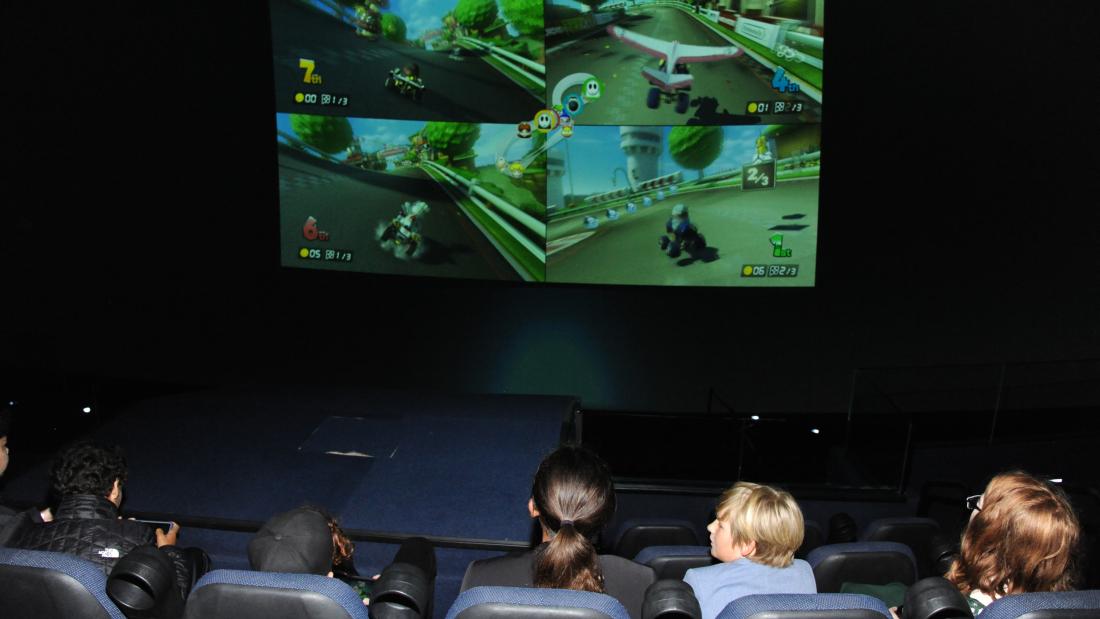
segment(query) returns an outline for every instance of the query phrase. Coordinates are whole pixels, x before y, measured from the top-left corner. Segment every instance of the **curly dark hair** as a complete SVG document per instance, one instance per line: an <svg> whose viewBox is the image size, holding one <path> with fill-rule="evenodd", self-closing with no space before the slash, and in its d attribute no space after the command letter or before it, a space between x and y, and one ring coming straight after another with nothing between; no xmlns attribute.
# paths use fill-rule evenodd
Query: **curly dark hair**
<svg viewBox="0 0 1100 619"><path fill-rule="evenodd" d="M116 478L123 485L127 479L127 463L122 449L116 446L109 447L88 441L82 441L65 450L54 462L51 472L51 488L58 497L80 494L90 494L100 496L109 496Z"/></svg>

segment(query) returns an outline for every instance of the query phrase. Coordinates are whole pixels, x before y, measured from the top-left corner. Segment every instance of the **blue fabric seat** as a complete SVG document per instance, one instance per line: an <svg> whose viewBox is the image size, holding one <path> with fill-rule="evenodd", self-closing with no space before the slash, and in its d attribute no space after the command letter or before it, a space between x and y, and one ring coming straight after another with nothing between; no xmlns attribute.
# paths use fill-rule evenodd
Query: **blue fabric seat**
<svg viewBox="0 0 1100 619"><path fill-rule="evenodd" d="M711 565L717 561L711 557L709 546L652 546L644 549L635 556L634 561L653 568L658 580L665 579L683 579L687 570Z"/></svg>
<svg viewBox="0 0 1100 619"><path fill-rule="evenodd" d="M527 619L630 619L628 612L615 598L604 594L582 591L510 587L475 587L461 593L448 611L445 619L502 619L506 617L521 617Z"/></svg>
<svg viewBox="0 0 1100 619"><path fill-rule="evenodd" d="M795 557L805 559L809 553L823 544L825 539L825 534L823 528L818 522L810 520L804 520L804 537L802 543L795 553Z"/></svg>
<svg viewBox="0 0 1100 619"><path fill-rule="evenodd" d="M940 531L939 525L934 519L919 517L895 517L878 519L871 522L860 536L860 541L890 541L907 545L915 555L918 569L918 577L925 577L934 575L932 550L933 544Z"/></svg>
<svg viewBox="0 0 1100 619"><path fill-rule="evenodd" d="M883 602L870 596L855 594L822 594L774 594L746 596L733 601L718 615L719 619L891 619L891 614Z"/></svg>
<svg viewBox="0 0 1100 619"><path fill-rule="evenodd" d="M634 560L639 552L650 546L692 546L701 544L696 525L686 520L663 518L634 518L624 522L619 526L612 552L615 555Z"/></svg>
<svg viewBox="0 0 1100 619"><path fill-rule="evenodd" d="M980 619L1100 619L1100 589L1080 591L1029 593L1015 594L996 600L987 606L979 615Z"/></svg>
<svg viewBox="0 0 1100 619"><path fill-rule="evenodd" d="M186 602L184 619L296 619L303 616L312 619L368 619L368 610L357 593L340 580L309 574L288 574L233 570L215 570L203 576L195 586Z"/></svg>
<svg viewBox="0 0 1100 619"><path fill-rule="evenodd" d="M61 553L4 548L0 548L0 613L6 619L38 619L46 617L73 617L101 619L125 619L120 610L111 602L106 592L106 577L98 566L79 558Z"/></svg>
<svg viewBox="0 0 1100 619"><path fill-rule="evenodd" d="M908 546L894 542L853 542L849 543L823 545L810 552L806 559L813 569L819 593L839 593L844 582L879 585L898 582L908 586L917 581L917 563L912 551Z"/></svg>

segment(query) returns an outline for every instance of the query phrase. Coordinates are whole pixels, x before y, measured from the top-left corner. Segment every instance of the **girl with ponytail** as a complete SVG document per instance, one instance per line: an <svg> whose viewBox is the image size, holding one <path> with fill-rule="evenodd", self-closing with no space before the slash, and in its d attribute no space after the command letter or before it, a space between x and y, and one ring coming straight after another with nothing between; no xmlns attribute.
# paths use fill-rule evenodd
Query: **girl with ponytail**
<svg viewBox="0 0 1100 619"><path fill-rule="evenodd" d="M605 464L591 452L575 447L563 447L550 455L542 462L535 476L529 506L531 516L538 519L542 529L544 543L536 552L534 583L536 587L606 592L596 550L590 539L598 533L614 513L615 497L610 473Z"/></svg>
<svg viewBox="0 0 1100 619"><path fill-rule="evenodd" d="M619 557L598 554L592 541L614 514L615 498L610 472L604 462L589 450L567 444L544 458L535 475L528 507L531 517L537 519L542 532L542 543L533 550L470 563L462 585L462 591L477 586L506 586L566 589L605 593L618 599L635 619L640 616L646 588L656 580L653 569Z"/></svg>

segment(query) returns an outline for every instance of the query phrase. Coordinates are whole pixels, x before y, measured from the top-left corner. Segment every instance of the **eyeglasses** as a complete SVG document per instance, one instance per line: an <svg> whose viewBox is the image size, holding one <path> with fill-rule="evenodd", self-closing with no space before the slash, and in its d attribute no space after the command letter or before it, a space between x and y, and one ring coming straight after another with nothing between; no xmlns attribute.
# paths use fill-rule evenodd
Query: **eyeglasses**
<svg viewBox="0 0 1100 619"><path fill-rule="evenodd" d="M971 495L965 499L966 508L972 511L974 510L981 511L981 506L979 505L982 495Z"/></svg>

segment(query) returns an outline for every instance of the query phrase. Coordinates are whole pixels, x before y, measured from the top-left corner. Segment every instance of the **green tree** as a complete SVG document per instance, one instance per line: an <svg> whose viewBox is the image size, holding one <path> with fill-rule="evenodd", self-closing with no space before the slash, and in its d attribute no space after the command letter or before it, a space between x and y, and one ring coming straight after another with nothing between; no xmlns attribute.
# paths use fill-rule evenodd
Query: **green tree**
<svg viewBox="0 0 1100 619"><path fill-rule="evenodd" d="M520 33L524 35L541 35L544 31L543 11L544 7L544 0L501 0L501 8L507 21Z"/></svg>
<svg viewBox="0 0 1100 619"><path fill-rule="evenodd" d="M478 31L483 30L492 24L497 18L498 11L496 0L459 0L454 10L453 14L457 22L468 29Z"/></svg>
<svg viewBox="0 0 1100 619"><path fill-rule="evenodd" d="M688 169L697 170L701 179L704 169L716 160L721 153L724 140L724 133L722 127L712 126L679 126L672 129L669 134L668 141L669 153L677 164Z"/></svg>
<svg viewBox="0 0 1100 619"><path fill-rule="evenodd" d="M302 141L319 150L328 154L334 154L345 150L353 143L353 132L350 123L346 118L338 117L291 114L291 127L294 132Z"/></svg>
<svg viewBox="0 0 1100 619"><path fill-rule="evenodd" d="M449 160L468 154L480 136L480 125L471 123L443 122L428 122L421 134L438 154L446 155Z"/></svg>
<svg viewBox="0 0 1100 619"><path fill-rule="evenodd" d="M382 33L385 38L393 41L401 43L405 42L407 29L404 21L397 15L390 13L386 13L382 15L381 25L382 23Z"/></svg>

